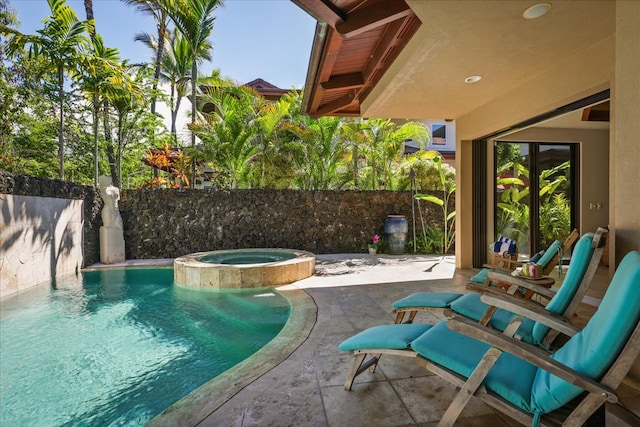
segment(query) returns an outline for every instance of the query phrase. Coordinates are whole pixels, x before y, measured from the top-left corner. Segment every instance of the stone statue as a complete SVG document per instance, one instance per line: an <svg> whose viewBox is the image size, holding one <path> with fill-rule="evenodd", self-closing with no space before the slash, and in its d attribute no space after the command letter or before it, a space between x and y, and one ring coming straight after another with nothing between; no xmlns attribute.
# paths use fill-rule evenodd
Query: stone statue
<svg viewBox="0 0 640 427"><path fill-rule="evenodd" d="M103 175L98 180L101 196L104 202L104 206L102 210L102 219L104 227L115 228L123 230L123 222L118 207L118 201L120 197L120 193L118 188L112 185L112 181L110 177Z"/></svg>
<svg viewBox="0 0 640 427"><path fill-rule="evenodd" d="M100 260L105 264L110 264L125 261L125 246L123 234L123 223L118 206L118 201L120 197L120 192L118 188L112 185L111 178L103 175L98 178L98 186L104 205L102 212L102 217L103 225L100 229Z"/></svg>

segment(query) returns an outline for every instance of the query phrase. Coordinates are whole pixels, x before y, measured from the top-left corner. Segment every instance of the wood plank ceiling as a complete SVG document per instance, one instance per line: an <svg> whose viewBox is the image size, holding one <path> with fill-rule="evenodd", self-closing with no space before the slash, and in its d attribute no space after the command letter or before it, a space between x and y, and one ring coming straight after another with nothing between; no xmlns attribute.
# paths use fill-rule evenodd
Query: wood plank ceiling
<svg viewBox="0 0 640 427"><path fill-rule="evenodd" d="M385 1L381 0L291 0L318 21L316 28L303 101L303 112L315 118L326 115L343 116L361 116L360 105L422 24L404 0Z"/></svg>

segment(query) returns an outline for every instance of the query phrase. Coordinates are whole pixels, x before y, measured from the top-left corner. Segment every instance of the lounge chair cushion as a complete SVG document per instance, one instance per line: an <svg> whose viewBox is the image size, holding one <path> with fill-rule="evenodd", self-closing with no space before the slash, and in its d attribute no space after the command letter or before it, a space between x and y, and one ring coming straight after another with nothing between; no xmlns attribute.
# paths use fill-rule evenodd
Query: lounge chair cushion
<svg viewBox="0 0 640 427"><path fill-rule="evenodd" d="M490 306L480 301L480 294L467 294L451 302L451 309L457 313L474 320L479 321ZM504 331L514 317L514 314L504 309L497 309L490 320L490 325L494 328L501 331ZM525 318L517 332L521 339L530 343L534 343L532 335L532 330L534 326L535 322Z"/></svg>
<svg viewBox="0 0 640 427"><path fill-rule="evenodd" d="M369 328L342 342L338 347L340 351L348 351L360 349L408 349L413 341L419 336L431 328L431 324L391 324L389 325L382 325Z"/></svg>
<svg viewBox="0 0 640 427"><path fill-rule="evenodd" d="M594 252L594 249L591 244L594 237L594 233L590 232L584 234L578 241L575 246L571 259L570 268L569 268L562 284L558 291L545 307L550 312L561 315L568 307L575 295L585 275ZM550 329L539 322L533 326L532 335L532 341L527 341L540 344Z"/></svg>
<svg viewBox="0 0 640 427"><path fill-rule="evenodd" d="M563 346L553 354L552 358L594 379L599 379L611 365L628 339L640 317L640 285L640 251L632 251L624 257L618 268L598 309L583 330L574 336ZM560 379L541 369L537 374L533 383L531 396L532 400L531 405L544 414L560 407L579 395L583 390ZM629 307L635 307L632 311Z"/></svg>
<svg viewBox="0 0 640 427"><path fill-rule="evenodd" d="M483 269L479 271L476 275L472 276L470 279L471 282L483 284L486 281L489 270L488 268L483 268Z"/></svg>
<svg viewBox="0 0 640 427"><path fill-rule="evenodd" d="M484 354L491 347L482 342L451 331L443 320L417 338L412 344L412 349L428 360L436 363L465 377L470 376ZM484 386L525 410L530 411L531 387L538 369L533 365L507 353L503 353L488 374L484 382ZM518 375L512 374L518 371Z"/></svg>
<svg viewBox="0 0 640 427"><path fill-rule="evenodd" d="M550 263L554 256L558 255L562 248L562 244L559 240L555 240L547 249L542 256L538 259L536 263L544 268Z"/></svg>
<svg viewBox="0 0 640 427"><path fill-rule="evenodd" d="M457 293L427 292L418 292L396 301L392 305L394 309L398 309L416 307L443 308L447 307L458 298L464 294Z"/></svg>

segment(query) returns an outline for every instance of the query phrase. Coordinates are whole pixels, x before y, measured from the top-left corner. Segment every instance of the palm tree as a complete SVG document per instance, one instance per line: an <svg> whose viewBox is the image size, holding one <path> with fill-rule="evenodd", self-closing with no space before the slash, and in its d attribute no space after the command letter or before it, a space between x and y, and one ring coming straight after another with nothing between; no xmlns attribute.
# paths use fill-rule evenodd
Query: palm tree
<svg viewBox="0 0 640 427"><path fill-rule="evenodd" d="M191 53L191 99L192 105L191 126L195 126L197 105L196 87L198 78L198 63L205 59L210 60L212 46L208 39L212 32L215 18L212 15L217 6L222 4L221 0L176 0L176 8L168 12L178 30L187 41L190 47ZM192 176L191 185L193 188L195 175L195 158L192 165ZM191 131L191 146L195 148L195 133Z"/></svg>
<svg viewBox="0 0 640 427"><path fill-rule="evenodd" d="M143 103L143 97L140 85L133 79L129 73L124 72L122 76L122 80L118 82L114 82L113 89L106 94L108 101L115 109L117 113L117 149L115 159L115 169L116 173L113 182L115 186L121 187L122 181L122 160L125 143L125 138L124 133L128 115Z"/></svg>
<svg viewBox="0 0 640 427"><path fill-rule="evenodd" d="M215 107L210 114L203 114L204 120L197 123L192 129L204 143L204 158L214 164L216 169L228 175L229 179L228 187L232 189L244 186L249 182L245 179L250 169L250 164L256 153L257 148L253 142L256 130L254 123L256 116L255 104L257 99L256 94L250 89L246 87L240 87L216 86L202 97L203 104L211 104Z"/></svg>
<svg viewBox="0 0 640 427"><path fill-rule="evenodd" d="M59 101L59 141L58 154L60 166L60 179L64 180L64 153L65 149L64 136L64 83L65 75L71 71L78 59L80 50L87 48L89 41L86 34L94 31L93 21L79 21L73 9L66 4L66 0L47 0L52 13L44 22L44 28L37 31L38 35L26 35L13 28L0 24L0 32L11 35L8 52L13 53L28 45L30 55L45 57L50 64L57 78Z"/></svg>
<svg viewBox="0 0 640 427"><path fill-rule="evenodd" d="M291 100L285 96L274 102L269 102L260 97L262 104L258 113L259 117L256 120L257 131L256 142L258 149L258 154L256 157L256 162L259 168L259 177L258 182L261 187L266 184L267 170L276 160L284 154L282 145L289 141L283 133L288 127L290 119L291 107Z"/></svg>
<svg viewBox="0 0 640 427"><path fill-rule="evenodd" d="M116 86L124 83L125 75L124 70L118 62L119 58L118 49L105 47L101 36L96 34L92 39L91 48L88 54L83 55L81 62L81 87L88 96L92 107L94 155L94 185L98 185L99 166L98 168L99 152L98 138L99 114L101 107L108 111L107 95L115 90ZM115 156L111 155L109 160L113 184L119 187L117 179L113 179L116 174ZM104 128L108 128L106 122ZM112 146L110 151L114 152Z"/></svg>
<svg viewBox="0 0 640 427"><path fill-rule="evenodd" d="M387 189L395 188L395 166L399 164L403 154L404 142L409 139L414 139L422 144L428 140L428 134L424 125L418 122L408 122L400 126L387 119L371 119L360 122L356 125L367 141L359 147L359 154L365 158L369 168L370 176L369 189L377 190L381 184Z"/></svg>
<svg viewBox="0 0 640 427"><path fill-rule="evenodd" d="M182 98L186 95L188 87L186 83L190 80L191 66L191 57L190 46L186 40L176 28L172 31L169 30L162 59L162 70L160 76L161 80L170 84L170 99L169 104L171 115L171 134L173 135L174 145L178 146L177 139L176 121ZM152 35L148 33L140 33L135 36L136 41L141 41L150 48L155 51L158 44L157 39Z"/></svg>
<svg viewBox="0 0 640 427"><path fill-rule="evenodd" d="M285 130L295 135L295 139L299 143L296 145L290 144L291 151L295 154L294 158L298 169L297 178L298 188L309 190L316 189L320 190L339 189L344 185L345 178L340 172L346 170L346 153L348 145L342 135L341 128L345 120L341 117L331 116L320 117L319 119L312 119L307 116L300 115L294 116L295 124L285 125Z"/></svg>
<svg viewBox="0 0 640 427"><path fill-rule="evenodd" d="M153 80L153 92L151 106L151 113L155 115L156 107L156 95L161 72L162 62L169 16L168 11L175 8L175 0L121 0L130 5L135 6L137 10L145 14L152 16L156 22L157 34L156 40L157 40L155 61L155 68ZM135 36L137 41L138 35Z"/></svg>

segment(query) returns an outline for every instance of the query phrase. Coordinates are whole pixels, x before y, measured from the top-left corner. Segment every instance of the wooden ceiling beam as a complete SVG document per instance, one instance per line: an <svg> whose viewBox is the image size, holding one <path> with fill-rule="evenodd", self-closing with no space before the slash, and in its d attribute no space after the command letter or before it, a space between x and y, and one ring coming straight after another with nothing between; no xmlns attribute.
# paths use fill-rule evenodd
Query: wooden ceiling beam
<svg viewBox="0 0 640 427"><path fill-rule="evenodd" d="M340 89L346 89L359 88L363 86L365 82L362 73L353 73L332 77L325 82L321 83L321 87L325 90Z"/></svg>
<svg viewBox="0 0 640 427"><path fill-rule="evenodd" d="M312 117L318 117L331 114L335 112L348 106L353 103L356 97L356 91L354 90L345 95L333 101L321 106L315 111L313 113Z"/></svg>
<svg viewBox="0 0 640 427"><path fill-rule="evenodd" d="M356 10L348 15L344 21L335 25L336 30L345 38L353 37L373 29L413 14L413 12L404 0L377 2Z"/></svg>
<svg viewBox="0 0 640 427"><path fill-rule="evenodd" d="M331 1L317 0L293 0L291 1L318 21L321 22L325 22L335 28L335 26L344 21L344 15Z"/></svg>
<svg viewBox="0 0 640 427"><path fill-rule="evenodd" d="M395 48L395 41L398 34L402 31L405 22L403 20L394 22L387 27L377 47L372 53L369 61L363 72L364 79L368 81L373 74L379 69L383 69L389 65L384 62L387 58L391 50Z"/></svg>

